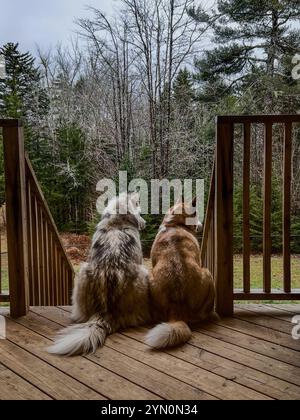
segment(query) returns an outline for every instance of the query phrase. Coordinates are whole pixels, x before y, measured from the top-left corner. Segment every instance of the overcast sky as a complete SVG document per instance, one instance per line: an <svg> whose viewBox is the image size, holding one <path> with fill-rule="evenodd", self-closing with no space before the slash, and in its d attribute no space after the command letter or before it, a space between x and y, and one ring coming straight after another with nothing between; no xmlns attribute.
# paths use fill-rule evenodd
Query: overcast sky
<svg viewBox="0 0 300 420"><path fill-rule="evenodd" d="M22 50L29 50L35 54L37 44L43 49L47 49L51 46L55 46L58 42L67 43L75 29L74 19L90 15L86 8L87 5L96 7L110 14L116 6L117 0L0 0L0 45L10 42L19 42Z"/></svg>
<svg viewBox="0 0 300 420"><path fill-rule="evenodd" d="M22 51L28 50L34 54L37 52L37 45L43 50L48 50L51 46L53 47L60 43L66 45L74 34L76 27L74 21L78 18L92 15L87 9L88 5L100 9L110 15L117 6L119 0L0 0L0 46L8 42L19 42ZM198 0L206 9L216 2L214 0Z"/></svg>

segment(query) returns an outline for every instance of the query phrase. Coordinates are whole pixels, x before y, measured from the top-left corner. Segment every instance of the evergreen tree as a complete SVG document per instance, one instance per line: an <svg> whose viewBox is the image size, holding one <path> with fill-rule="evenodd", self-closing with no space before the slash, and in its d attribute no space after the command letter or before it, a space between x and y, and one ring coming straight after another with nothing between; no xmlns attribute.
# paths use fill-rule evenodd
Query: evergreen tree
<svg viewBox="0 0 300 420"><path fill-rule="evenodd" d="M193 86L193 77L191 73L186 68L180 70L177 77L174 82L173 87L173 93L175 102L180 109L184 110L191 105L191 103L195 96Z"/></svg>
<svg viewBox="0 0 300 420"><path fill-rule="evenodd" d="M19 118L23 120L25 131L25 142L26 150L32 160L33 164L39 175L39 168L43 169L45 165L45 159L49 159L49 144L45 127L44 119L48 111L48 98L46 92L41 83L41 75L39 70L35 65L35 60L29 52L21 53L18 48L18 44L9 43L0 48L0 55L4 56L6 74L4 79L0 79L0 116L3 118Z"/></svg>
<svg viewBox="0 0 300 420"><path fill-rule="evenodd" d="M64 231L83 232L87 230L86 220L87 222L86 212L90 207L91 200L94 198L94 191L95 187L92 181L94 168L85 155L86 139L81 129L74 123L72 124L64 124L59 127L56 132L58 148L47 166L43 171L43 179L42 183L44 191L58 227Z"/></svg>
<svg viewBox="0 0 300 420"><path fill-rule="evenodd" d="M172 109L172 117L171 122L173 131L180 133L181 132L187 133L190 132L190 136L192 136L192 131L195 124L194 112L193 112L195 96L193 75L189 72L187 68L182 68L179 72L173 84Z"/></svg>
<svg viewBox="0 0 300 420"><path fill-rule="evenodd" d="M21 53L18 49L18 44L9 43L0 48L0 55L4 56L6 71L6 78L0 80L0 113L1 117L22 118L29 124L30 122L35 123L39 117L47 112L48 105L47 96L44 90L41 86L41 76L39 71L35 66L35 61L30 53Z"/></svg>
<svg viewBox="0 0 300 420"><path fill-rule="evenodd" d="M257 79L261 80L262 75L272 79L277 75L281 75L281 64L284 58L288 56L291 58L298 50L300 42L300 30L293 26L292 22L299 22L300 16L300 5L298 0L219 0L217 9L207 13L201 8L190 10L190 14L198 21L202 23L210 23L213 29L214 36L213 41L217 46L211 50L206 51L204 55L197 63L200 79L204 82L216 83L221 78L226 79L229 90L233 87L249 86Z"/></svg>

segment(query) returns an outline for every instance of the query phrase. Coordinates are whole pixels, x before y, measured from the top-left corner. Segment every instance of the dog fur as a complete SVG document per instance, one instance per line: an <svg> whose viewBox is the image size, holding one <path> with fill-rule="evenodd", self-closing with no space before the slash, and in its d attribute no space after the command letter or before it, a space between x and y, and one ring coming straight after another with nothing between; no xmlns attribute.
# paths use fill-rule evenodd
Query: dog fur
<svg viewBox="0 0 300 420"><path fill-rule="evenodd" d="M150 321L149 306L149 277L147 269L143 265L143 258L139 231L145 227L145 222L140 215L139 198L137 193L123 194L111 201L105 210L95 232L88 260L82 267L75 280L75 285L73 293L72 319L76 324L61 331L54 344L48 349L50 353L69 356L94 352L103 345L107 336L121 329L143 325Z"/></svg>
<svg viewBox="0 0 300 420"><path fill-rule="evenodd" d="M151 256L153 267L153 272L150 278L150 292L152 316L156 322L164 321L151 330L146 337L145 342L150 346L157 349L161 349L180 345L188 341L192 335L190 326L195 323L216 317L214 306L215 302L215 290L212 276L208 270L201 267L200 256L200 248L195 233L200 224L197 213L191 214L195 202L188 204L178 203L168 212L152 247ZM186 221L194 217L193 225L189 226Z"/></svg>

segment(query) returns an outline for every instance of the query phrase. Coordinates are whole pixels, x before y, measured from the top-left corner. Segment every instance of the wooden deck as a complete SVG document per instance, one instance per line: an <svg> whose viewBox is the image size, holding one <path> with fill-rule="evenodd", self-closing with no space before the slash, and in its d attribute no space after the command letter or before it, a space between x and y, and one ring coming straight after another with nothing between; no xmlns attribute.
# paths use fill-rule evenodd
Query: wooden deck
<svg viewBox="0 0 300 420"><path fill-rule="evenodd" d="M86 357L62 358L51 356L44 350L50 343L56 331L69 323L69 308L32 308L28 316L17 320L10 320L7 309L0 309L0 314L5 315L7 320L7 340L0 340L0 399L86 399L103 400L107 399L182 400L189 399L194 400L265 399L300 400L300 341L293 340L291 336L292 325L291 320L295 314L300 314L300 305L236 305L235 317L224 319L218 323L206 324L194 332L193 339L186 345L178 349L161 352L151 352L143 342L143 336L146 329L133 330L111 336L104 347L95 354Z"/></svg>

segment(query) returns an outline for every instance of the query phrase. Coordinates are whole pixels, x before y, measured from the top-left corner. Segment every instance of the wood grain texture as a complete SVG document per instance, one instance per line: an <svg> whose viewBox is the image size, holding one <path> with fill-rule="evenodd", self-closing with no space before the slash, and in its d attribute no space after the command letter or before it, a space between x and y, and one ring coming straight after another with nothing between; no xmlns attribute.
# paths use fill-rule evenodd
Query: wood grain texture
<svg viewBox="0 0 300 420"><path fill-rule="evenodd" d="M300 123L300 114L291 115L289 114L274 114L274 115L271 114L267 115L245 115L237 116L231 115L233 116L218 116L216 119L217 123L232 124L243 124L247 123L254 124L262 124L271 123L275 124L280 123L284 124L288 122L296 123Z"/></svg>
<svg viewBox="0 0 300 420"><path fill-rule="evenodd" d="M70 307L42 307L32 308L26 317L15 320L7 318L7 341L0 341L0 399L8 399L12 396L21 399L35 398L40 399L118 399L217 400L300 400L300 348L296 341L292 342L288 318L300 311L300 305L258 305L236 305L234 317L223 319L216 323L205 323L193 330L193 338L185 345L177 349L170 349L160 352L151 351L143 342L148 327L128 330L111 336L107 339L105 346L94 354L85 357L61 358L46 354L45 349L51 342L57 331L70 323ZM0 310L0 314L7 316L8 310ZM9 389L13 383L17 384L14 390ZM1 371L9 372L4 376Z"/></svg>
<svg viewBox="0 0 300 420"><path fill-rule="evenodd" d="M292 174L292 123L288 123L285 125L284 144L283 169L283 258L284 280L284 290L287 294L291 292L291 223L291 196Z"/></svg>
<svg viewBox="0 0 300 420"><path fill-rule="evenodd" d="M292 293L287 294L286 292L278 290L271 290L269 294L265 292L261 289L252 289L250 294L245 294L243 290L235 289L234 292L234 299L237 301L246 300L263 301L270 301L274 300L285 301L283 300L300 301L300 289L294 289Z"/></svg>
<svg viewBox="0 0 300 420"><path fill-rule="evenodd" d="M251 126L249 122L244 125L244 149L243 172L243 277L244 293L250 293L251 286L250 283L250 255L251 251L250 242L250 155L251 133Z"/></svg>
<svg viewBox="0 0 300 420"><path fill-rule="evenodd" d="M172 378L170 372L156 370L153 366L144 364L144 360L140 360L130 357L130 354L123 352L121 347L115 348L108 343L105 347L99 350L93 355L86 356L87 359L92 361L98 365L108 369L134 383L154 393L162 398L171 399L194 399L198 400L205 399L214 399L212 396L202 391L202 390L186 381L182 381ZM51 337L56 328L58 323L60 327L69 325L70 321L69 313L62 310L43 308L34 308L30 314L31 324L35 323L34 328L36 332L41 332ZM38 320L34 314L39 314L45 317L45 321L41 330L40 323L35 322Z"/></svg>
<svg viewBox="0 0 300 420"><path fill-rule="evenodd" d="M264 207L263 212L263 275L264 293L271 293L271 253L272 249L271 228L271 214L272 192L272 146L273 124L270 122L268 122L265 127L264 159L264 184L263 203Z"/></svg>
<svg viewBox="0 0 300 420"><path fill-rule="evenodd" d="M8 264L9 278L10 302L11 313L13 317L25 316L29 308L29 290L28 267L27 217L26 198L25 159L23 129L17 126L9 127L5 126L3 130L4 154L5 182L6 209L7 229Z"/></svg>
<svg viewBox="0 0 300 420"><path fill-rule="evenodd" d="M99 366L84 357L68 358L62 358L50 355L46 352L46 348L51 344L51 340L46 337L44 333L40 334L34 331L34 323L30 318L24 317L14 321L7 318L7 337L9 341L22 348L32 355L84 385L100 395L99 399L158 399L157 395L144 389L133 383L115 374L110 370ZM40 319L39 324L41 328L45 328L47 324L44 319ZM57 325L55 330L52 330L52 335L57 332L61 326ZM0 362L1 360L1 351L0 353Z"/></svg>
<svg viewBox="0 0 300 420"><path fill-rule="evenodd" d="M217 312L221 315L232 315L233 311L233 134L233 124L218 124L217 129L216 177L216 192L215 215L216 225L215 236L216 258L215 267L216 265L216 287L217 295L216 304Z"/></svg>

